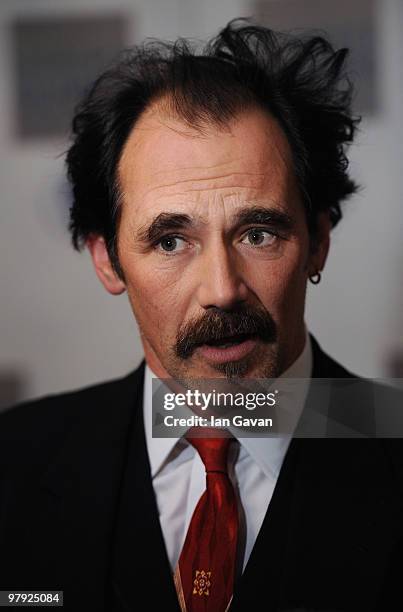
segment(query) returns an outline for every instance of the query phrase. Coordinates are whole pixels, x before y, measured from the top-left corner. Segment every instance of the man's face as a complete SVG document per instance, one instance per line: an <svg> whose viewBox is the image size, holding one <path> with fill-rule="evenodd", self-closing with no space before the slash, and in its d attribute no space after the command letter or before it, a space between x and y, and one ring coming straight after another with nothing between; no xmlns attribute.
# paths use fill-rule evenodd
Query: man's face
<svg viewBox="0 0 403 612"><path fill-rule="evenodd" d="M166 114L155 104L140 118L127 140L119 164L118 173L122 197L118 244L119 259L131 305L140 329L146 360L157 375L185 378L214 378L224 376L271 377L279 375L297 358L304 345L304 308L307 277L323 266L326 255L323 248L312 253L304 210L294 174L290 148L283 132L275 120L257 108L243 112L224 128L207 124L201 133Z"/></svg>

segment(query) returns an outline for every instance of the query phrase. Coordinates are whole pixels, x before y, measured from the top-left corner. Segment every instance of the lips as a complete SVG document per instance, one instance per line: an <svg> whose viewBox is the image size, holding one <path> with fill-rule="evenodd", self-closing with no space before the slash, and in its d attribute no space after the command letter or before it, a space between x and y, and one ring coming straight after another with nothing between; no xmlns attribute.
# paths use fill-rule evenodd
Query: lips
<svg viewBox="0 0 403 612"><path fill-rule="evenodd" d="M243 334L234 336L220 338L219 340L213 340L198 347L197 352L209 361L213 363L223 363L231 361L237 361L247 356L256 346L258 342L258 336Z"/></svg>
<svg viewBox="0 0 403 612"><path fill-rule="evenodd" d="M236 335L223 337L219 339L209 341L204 344L208 346L223 348L228 348L229 346L233 346L240 343L245 341L251 338L253 336L250 334L238 334Z"/></svg>

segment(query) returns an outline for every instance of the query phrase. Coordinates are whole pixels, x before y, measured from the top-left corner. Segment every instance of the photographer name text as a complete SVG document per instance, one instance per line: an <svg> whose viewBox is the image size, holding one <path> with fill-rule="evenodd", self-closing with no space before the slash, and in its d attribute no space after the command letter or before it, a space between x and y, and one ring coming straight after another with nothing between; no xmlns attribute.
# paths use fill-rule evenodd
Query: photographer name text
<svg viewBox="0 0 403 612"><path fill-rule="evenodd" d="M219 418L212 415L208 418L196 415L192 415L188 417L175 417L172 415L168 415L164 417L164 425L167 427L209 427L226 428L231 426L240 427L261 427L268 428L273 426L273 420L270 418L260 418L244 417L240 415L235 415L230 418Z"/></svg>

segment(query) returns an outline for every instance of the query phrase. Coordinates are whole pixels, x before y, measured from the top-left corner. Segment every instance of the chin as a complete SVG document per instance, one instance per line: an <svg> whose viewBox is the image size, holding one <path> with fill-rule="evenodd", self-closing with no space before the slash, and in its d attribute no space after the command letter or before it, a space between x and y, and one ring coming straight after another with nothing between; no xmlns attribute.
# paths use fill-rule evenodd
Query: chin
<svg viewBox="0 0 403 612"><path fill-rule="evenodd" d="M225 379L240 378L277 378L280 373L279 361L277 357L277 352L274 346L271 345L268 351L266 346L264 351L257 351L257 353L236 361L227 361L219 364L215 363L213 364L203 360L203 362L182 369L186 371L186 377L201 378L221 378Z"/></svg>

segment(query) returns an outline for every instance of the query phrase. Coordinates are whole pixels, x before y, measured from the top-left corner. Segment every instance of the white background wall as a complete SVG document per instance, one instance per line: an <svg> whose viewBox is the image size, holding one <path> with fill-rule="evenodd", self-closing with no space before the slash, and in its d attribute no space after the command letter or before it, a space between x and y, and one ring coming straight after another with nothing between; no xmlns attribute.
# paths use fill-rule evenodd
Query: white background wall
<svg viewBox="0 0 403 612"><path fill-rule="evenodd" d="M14 105L13 75L8 25L13 16L30 14L43 15L89 13L123 7L130 17L131 38L135 44L147 36L174 38L178 36L207 37L213 34L232 17L252 15L250 6L238 0L152 0L147 3L139 0L109 2L105 0L3 0L0 6L0 164L1 197L0 222L0 372L20 372L24 382L21 397L31 397L81 386L123 374L138 364L142 354L136 327L125 297L112 297L105 293L92 271L88 255L75 253L70 246L66 214L63 210L64 168L60 154L67 145L62 141L19 142L13 137ZM307 312L308 325L328 352L360 374L376 377L388 375L390 356L396 351L403 351L403 131L401 118L403 105L403 3L399 0L383 0L378 3L376 28L380 98L380 109L376 117L363 121L358 141L351 151L353 174L365 188L349 205L344 220L334 233L332 249L322 283L309 289Z"/></svg>

